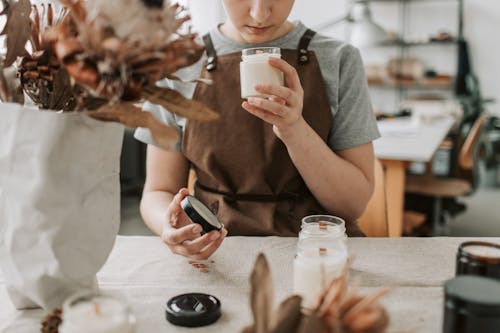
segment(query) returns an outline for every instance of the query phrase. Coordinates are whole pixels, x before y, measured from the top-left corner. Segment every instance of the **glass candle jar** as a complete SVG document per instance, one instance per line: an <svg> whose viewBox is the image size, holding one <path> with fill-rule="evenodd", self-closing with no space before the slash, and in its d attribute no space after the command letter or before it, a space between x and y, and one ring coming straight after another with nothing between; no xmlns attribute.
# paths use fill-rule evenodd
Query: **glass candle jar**
<svg viewBox="0 0 500 333"><path fill-rule="evenodd" d="M327 248L334 244L329 240L334 239L341 238L345 241L347 238L346 234L345 221L341 218L329 215L312 215L302 218L301 230L299 234L299 246L311 242L320 247Z"/></svg>
<svg viewBox="0 0 500 333"><path fill-rule="evenodd" d="M456 262L456 275L476 275L493 278L500 280L500 245L497 244L479 241L474 241L470 242L466 242L461 244L458 250Z"/></svg>
<svg viewBox="0 0 500 333"><path fill-rule="evenodd" d="M109 296L86 294L77 294L67 299L63 305L63 321L59 331L62 333L132 333L135 331L135 319L129 309L124 303L117 299Z"/></svg>
<svg viewBox="0 0 500 333"><path fill-rule="evenodd" d="M344 221L338 217L323 215L307 216L303 220L298 243L297 252L294 262L294 293L299 295L303 298L302 305L304 309L312 309L316 304L318 299L334 279L340 277L347 262L348 254L346 243Z"/></svg>
<svg viewBox="0 0 500 333"><path fill-rule="evenodd" d="M260 97L267 98L269 95L259 93L253 88L257 84L267 84L284 85L284 74L278 69L268 64L268 60L270 57L281 58L281 53L280 48L274 47L263 47L261 48L251 48L242 50L242 60L240 64L241 97L245 99L249 97Z"/></svg>

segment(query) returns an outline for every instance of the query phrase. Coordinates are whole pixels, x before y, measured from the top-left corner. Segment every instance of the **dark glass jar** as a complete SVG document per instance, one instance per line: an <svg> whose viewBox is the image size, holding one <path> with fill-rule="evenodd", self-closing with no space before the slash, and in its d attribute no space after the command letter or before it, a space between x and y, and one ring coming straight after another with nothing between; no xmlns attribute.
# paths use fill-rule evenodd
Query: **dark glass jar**
<svg viewBox="0 0 500 333"><path fill-rule="evenodd" d="M444 289L445 294L443 332L446 333L496 333L500 331L500 282L493 279L476 276L459 276L446 282Z"/></svg>
<svg viewBox="0 0 500 333"><path fill-rule="evenodd" d="M473 241L467 242L461 244L458 250L456 261L456 275L475 275L493 278L500 280L500 245L492 243L477 241Z"/></svg>

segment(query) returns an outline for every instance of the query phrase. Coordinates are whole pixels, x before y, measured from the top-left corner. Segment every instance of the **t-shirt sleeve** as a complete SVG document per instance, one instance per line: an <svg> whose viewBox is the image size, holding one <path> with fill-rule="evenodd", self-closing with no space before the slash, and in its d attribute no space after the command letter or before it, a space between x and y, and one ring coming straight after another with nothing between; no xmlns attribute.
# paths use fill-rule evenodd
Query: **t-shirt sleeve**
<svg viewBox="0 0 500 333"><path fill-rule="evenodd" d="M339 67L339 73L338 100L337 109L334 113L333 126L328 141L328 145L335 150L342 150L369 143L376 139L380 136L370 100L367 82L360 53L355 47L346 44L344 52L341 55Z"/></svg>
<svg viewBox="0 0 500 333"><path fill-rule="evenodd" d="M179 70L174 74L186 82L164 79L156 84L161 87L173 89L182 94L185 98L190 99L192 98L197 84L192 81L199 77L201 72L204 56L198 62L191 66ZM161 106L149 102L145 102L142 108L143 112L150 112L160 121L168 125L177 129L179 134L176 146L179 152L181 149L181 145L183 129L186 121L185 118L177 116ZM134 134L136 139L147 144L156 145L148 128L137 128Z"/></svg>
<svg viewBox="0 0 500 333"><path fill-rule="evenodd" d="M159 105L153 104L149 102L144 102L142 109L143 112L150 112L160 121L168 125L177 129L179 133L179 139L176 145L178 151L180 151L180 139L182 130L176 120L174 115ZM136 139L144 143L153 145L157 146L153 138L149 129L145 128L137 128L135 131L134 136Z"/></svg>

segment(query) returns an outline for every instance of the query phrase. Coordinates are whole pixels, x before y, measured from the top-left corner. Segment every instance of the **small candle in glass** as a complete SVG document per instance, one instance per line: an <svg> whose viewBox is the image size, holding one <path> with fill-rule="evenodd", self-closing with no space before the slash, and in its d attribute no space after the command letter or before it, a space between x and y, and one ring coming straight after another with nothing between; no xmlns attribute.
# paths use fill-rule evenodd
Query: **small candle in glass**
<svg viewBox="0 0 500 333"><path fill-rule="evenodd" d="M335 244L329 241L331 238L336 239L340 237L345 241L347 238L346 234L345 221L339 217L328 215L312 215L302 218L301 229L299 235L299 244L306 243L312 241L318 247L327 248Z"/></svg>
<svg viewBox="0 0 500 333"><path fill-rule="evenodd" d="M456 261L456 275L475 275L493 278L500 280L500 245L497 244L479 241L463 242L459 248Z"/></svg>
<svg viewBox="0 0 500 333"><path fill-rule="evenodd" d="M284 74L278 69L270 65L268 62L269 57L280 58L281 54L280 48L276 47L261 47L259 48L250 48L242 50L242 60L240 64L241 97L245 99L249 97L259 97L266 98L271 96L257 92L253 87L257 84L267 84L284 85Z"/></svg>
<svg viewBox="0 0 500 333"><path fill-rule="evenodd" d="M337 217L325 215L306 216L302 222L301 230L299 234L299 238L296 256L294 260L294 293L302 297L302 307L306 309L312 309L316 304L318 299L334 279L340 277L347 262L348 254L345 238L345 224L343 220Z"/></svg>
<svg viewBox="0 0 500 333"><path fill-rule="evenodd" d="M60 329L60 333L133 333L135 330L135 319L126 305L121 301L113 297L102 295L82 294L78 294L68 298L63 305L63 321Z"/></svg>

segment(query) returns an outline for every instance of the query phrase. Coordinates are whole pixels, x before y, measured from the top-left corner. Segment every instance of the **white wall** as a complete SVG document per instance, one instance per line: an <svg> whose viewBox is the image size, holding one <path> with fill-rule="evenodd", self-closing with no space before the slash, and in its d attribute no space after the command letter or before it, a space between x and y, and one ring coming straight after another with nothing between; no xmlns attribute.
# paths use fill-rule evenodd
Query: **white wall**
<svg viewBox="0 0 500 333"><path fill-rule="evenodd" d="M494 105L489 106L490 111L500 114L500 90L499 86L500 70L500 39L498 35L500 31L500 0L464 0L465 6L465 36L469 41L473 70L479 76L484 96L497 98L498 102ZM434 33L442 29L457 34L457 18L458 2L438 0L434 1L413 1L410 6L408 29L409 34ZM291 19L300 19L307 25L313 27L326 21L345 15L348 8L348 0L297 0L291 15ZM456 63L457 55L455 46L429 46L411 49L412 53L422 58L427 65L441 72L446 72L452 74L456 71ZM222 20L223 15L221 0L189 0L195 26L203 32ZM400 14L397 0L380 3L372 3L373 16L378 23L388 30L398 31ZM398 55L398 50L386 48L361 50L365 62L383 64L390 57ZM324 32L340 39L347 39L347 27L344 23ZM387 92L373 91L372 97L375 104L380 104L393 99Z"/></svg>

